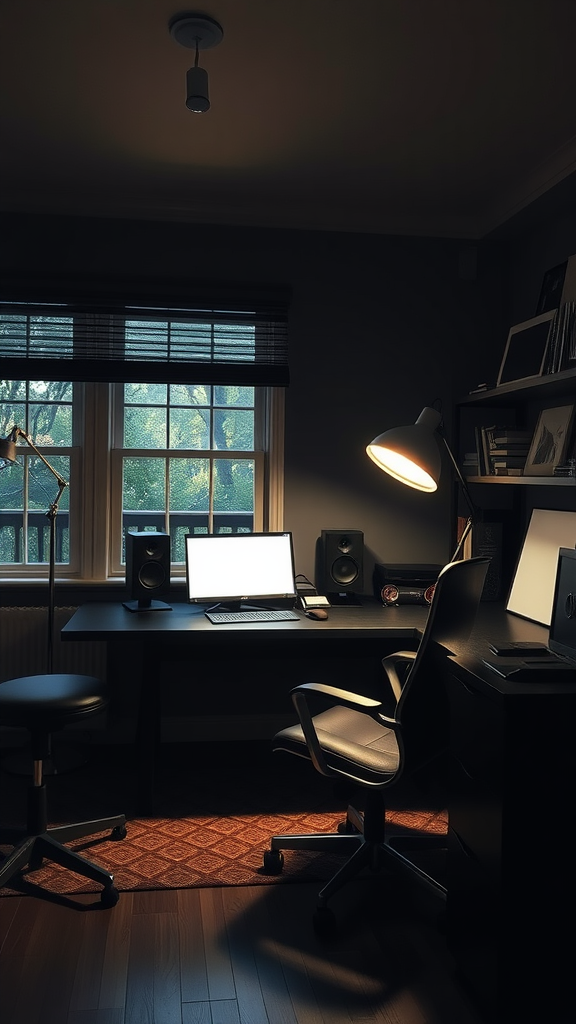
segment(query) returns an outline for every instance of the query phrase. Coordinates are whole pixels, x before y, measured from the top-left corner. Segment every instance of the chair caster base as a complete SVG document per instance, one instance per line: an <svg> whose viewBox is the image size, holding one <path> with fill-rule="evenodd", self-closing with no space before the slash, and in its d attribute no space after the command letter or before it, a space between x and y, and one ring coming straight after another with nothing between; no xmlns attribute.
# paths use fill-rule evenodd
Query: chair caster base
<svg viewBox="0 0 576 1024"><path fill-rule="evenodd" d="M284 854L279 850L265 850L263 857L263 873L269 875L277 875L281 874L284 866Z"/></svg>
<svg viewBox="0 0 576 1024"><path fill-rule="evenodd" d="M113 841L117 841L125 839L127 835L127 830L125 825L120 825L122 826L117 826L112 829L109 839Z"/></svg>
<svg viewBox="0 0 576 1024"><path fill-rule="evenodd" d="M111 885L106 887L102 892L100 898L102 906L106 908L110 908L116 905L119 899L119 893L115 886Z"/></svg>

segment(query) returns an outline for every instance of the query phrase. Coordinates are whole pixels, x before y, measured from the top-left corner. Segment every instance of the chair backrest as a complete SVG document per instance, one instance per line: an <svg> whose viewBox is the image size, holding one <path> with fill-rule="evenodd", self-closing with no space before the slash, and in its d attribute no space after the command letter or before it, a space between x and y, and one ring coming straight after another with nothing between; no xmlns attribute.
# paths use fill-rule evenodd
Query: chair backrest
<svg viewBox="0 0 576 1024"><path fill-rule="evenodd" d="M418 651L418 657L423 654L430 643L434 642L450 649L455 649L470 636L476 617L490 561L490 557L476 557L447 564L440 572L425 629Z"/></svg>
<svg viewBox="0 0 576 1024"><path fill-rule="evenodd" d="M405 682L397 706L397 714L402 724L402 754L406 769L426 762L439 753L448 743L448 710L447 695L444 679L447 657L452 653L457 653L459 646L470 636L476 617L490 560L484 556L450 563L443 568L439 576L424 632L413 665Z"/></svg>

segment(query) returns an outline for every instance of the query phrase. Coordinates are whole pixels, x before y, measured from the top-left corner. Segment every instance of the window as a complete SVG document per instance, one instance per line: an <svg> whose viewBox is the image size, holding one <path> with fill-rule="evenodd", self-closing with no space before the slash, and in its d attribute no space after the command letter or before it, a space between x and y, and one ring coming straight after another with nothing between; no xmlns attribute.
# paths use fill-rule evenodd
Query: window
<svg viewBox="0 0 576 1024"><path fill-rule="evenodd" d="M57 575L96 580L124 574L124 538L126 530L163 529L171 534L173 574L184 573L184 534L282 528L283 388L259 383L274 374L274 335L284 347L285 331L280 323L248 311L217 313L163 309L61 308L6 303L0 306L0 433L4 437L15 423L24 430L38 449L69 485L61 496L56 524ZM0 472L0 566L11 575L35 576L48 559L48 521L45 514L58 489L56 479L29 446L20 439L18 463ZM30 380L29 375L50 368L52 375ZM6 380L8 368L27 372ZM141 370L142 379L131 376Z"/></svg>
<svg viewBox="0 0 576 1024"><path fill-rule="evenodd" d="M164 384L126 384L115 386L114 442L111 455L113 523L122 520L123 530L161 529L170 533L172 563L185 564L184 536L190 532L251 532L263 528L265 455L263 443L266 405L264 390L240 386ZM116 543L112 569L117 572L123 559L123 537Z"/></svg>
<svg viewBox="0 0 576 1024"><path fill-rule="evenodd" d="M57 497L59 489L56 478L31 447L24 444L19 463L4 467L0 481L0 564L12 564L28 571L48 562L50 523L45 513ZM56 472L67 482L75 478L75 491L78 480L78 451L73 448L73 385L69 382L1 381L0 386L0 434L5 437L12 426L17 425L28 434ZM67 565L71 574L79 571L78 547L71 545L70 522L70 490L66 489L61 495L56 522L56 562Z"/></svg>

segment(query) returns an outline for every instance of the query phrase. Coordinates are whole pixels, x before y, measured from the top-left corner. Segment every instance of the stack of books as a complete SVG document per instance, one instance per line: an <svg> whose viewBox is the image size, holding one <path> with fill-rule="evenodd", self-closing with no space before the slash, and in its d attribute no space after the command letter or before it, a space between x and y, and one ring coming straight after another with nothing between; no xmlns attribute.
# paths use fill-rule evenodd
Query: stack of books
<svg viewBox="0 0 576 1024"><path fill-rule="evenodd" d="M517 476L523 475L524 467L532 439L532 431L494 425L476 428L476 433L478 460L480 475Z"/></svg>
<svg viewBox="0 0 576 1024"><path fill-rule="evenodd" d="M552 374L562 371L572 364L576 357L576 303L572 301L567 301L560 307L554 319L547 348L544 374Z"/></svg>
<svg viewBox="0 0 576 1024"><path fill-rule="evenodd" d="M572 477L576 478L576 458L571 458L565 463L555 466L553 470L553 476L558 477Z"/></svg>
<svg viewBox="0 0 576 1024"><path fill-rule="evenodd" d="M480 470L477 451L465 452L462 467L463 476L470 477L475 477L480 475Z"/></svg>

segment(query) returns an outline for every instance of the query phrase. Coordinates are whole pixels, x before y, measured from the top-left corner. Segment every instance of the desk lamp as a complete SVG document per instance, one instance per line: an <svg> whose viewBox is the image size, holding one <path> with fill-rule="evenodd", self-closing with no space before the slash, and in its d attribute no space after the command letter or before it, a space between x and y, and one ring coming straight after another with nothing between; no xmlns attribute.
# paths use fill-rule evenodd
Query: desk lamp
<svg viewBox="0 0 576 1024"><path fill-rule="evenodd" d="M376 437L366 448L368 456L384 471L401 482L416 489L430 493L436 491L441 471L441 440L446 449L459 481L469 510L469 514L463 531L451 560L456 561L459 557L466 539L476 518L476 510L469 491L455 458L441 429L441 416L437 409L425 407L414 424L389 429Z"/></svg>

